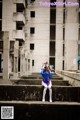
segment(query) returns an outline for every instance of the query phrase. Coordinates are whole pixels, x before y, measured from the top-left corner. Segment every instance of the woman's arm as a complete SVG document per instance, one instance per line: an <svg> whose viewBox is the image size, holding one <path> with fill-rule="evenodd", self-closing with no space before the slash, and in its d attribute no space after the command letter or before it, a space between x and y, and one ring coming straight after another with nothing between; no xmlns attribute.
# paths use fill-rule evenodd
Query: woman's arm
<svg viewBox="0 0 80 120"><path fill-rule="evenodd" d="M44 72L44 68L43 67L40 71L41 76Z"/></svg>
<svg viewBox="0 0 80 120"><path fill-rule="evenodd" d="M49 77L51 80L54 74L53 72L50 72Z"/></svg>

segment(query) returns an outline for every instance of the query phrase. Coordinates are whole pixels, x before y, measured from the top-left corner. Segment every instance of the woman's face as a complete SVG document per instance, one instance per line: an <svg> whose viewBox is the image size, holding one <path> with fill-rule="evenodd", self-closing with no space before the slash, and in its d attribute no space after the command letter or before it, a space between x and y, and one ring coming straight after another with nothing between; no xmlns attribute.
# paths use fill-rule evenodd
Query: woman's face
<svg viewBox="0 0 80 120"><path fill-rule="evenodd" d="M49 71L49 67L45 67L45 72L48 71Z"/></svg>

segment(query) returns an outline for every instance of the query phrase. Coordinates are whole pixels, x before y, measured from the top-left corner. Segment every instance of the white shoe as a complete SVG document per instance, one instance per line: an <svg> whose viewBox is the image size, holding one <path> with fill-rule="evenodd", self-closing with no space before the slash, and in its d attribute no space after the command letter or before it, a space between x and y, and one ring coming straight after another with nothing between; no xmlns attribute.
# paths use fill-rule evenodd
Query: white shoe
<svg viewBox="0 0 80 120"><path fill-rule="evenodd" d="M43 99L42 102L45 102L45 99Z"/></svg>
<svg viewBox="0 0 80 120"><path fill-rule="evenodd" d="M50 102L52 102L51 98L49 101Z"/></svg>

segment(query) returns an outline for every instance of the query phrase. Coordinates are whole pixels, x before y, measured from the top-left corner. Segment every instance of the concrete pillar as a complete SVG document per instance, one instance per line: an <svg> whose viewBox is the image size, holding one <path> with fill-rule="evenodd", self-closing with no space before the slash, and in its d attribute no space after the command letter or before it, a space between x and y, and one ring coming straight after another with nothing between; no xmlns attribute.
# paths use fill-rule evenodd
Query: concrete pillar
<svg viewBox="0 0 80 120"><path fill-rule="evenodd" d="M32 72L32 59L30 59L30 75Z"/></svg>
<svg viewBox="0 0 80 120"><path fill-rule="evenodd" d="M19 51L19 41L15 41L14 48L14 78L17 78L18 76L18 57L19 53L18 55Z"/></svg>
<svg viewBox="0 0 80 120"><path fill-rule="evenodd" d="M9 33L8 32L4 32L3 39L3 79L5 80L9 79L9 53L10 45L9 42L10 44L9 39Z"/></svg>
<svg viewBox="0 0 80 120"><path fill-rule="evenodd" d="M26 52L25 55L25 74L27 77L27 69L28 65L26 56Z"/></svg>
<svg viewBox="0 0 80 120"><path fill-rule="evenodd" d="M22 73L23 73L23 57L22 57L22 54L20 54L20 61L22 62L20 63L21 65L20 65L20 76L22 76ZM22 52L21 52L22 53Z"/></svg>
<svg viewBox="0 0 80 120"><path fill-rule="evenodd" d="M23 53L23 74L25 75L26 70L25 69L26 65L25 67L25 53Z"/></svg>
<svg viewBox="0 0 80 120"><path fill-rule="evenodd" d="M59 7L56 7L56 51L55 55L56 53L55 64L55 70L62 70L62 66L63 56L63 8Z"/></svg>
<svg viewBox="0 0 80 120"><path fill-rule="evenodd" d="M76 61L78 54L78 26L77 22L78 24L77 17L78 17L77 14L76 7L70 8L69 7L65 10L68 10L66 11L67 13L66 17L65 32L65 67L64 65L66 71L67 70L77 70L77 65L78 67L77 63L77 59Z"/></svg>
<svg viewBox="0 0 80 120"><path fill-rule="evenodd" d="M25 55L24 48L21 48L20 53L20 62L21 60L20 65L21 63L20 68L20 76L21 76L25 75L26 71L25 60Z"/></svg>

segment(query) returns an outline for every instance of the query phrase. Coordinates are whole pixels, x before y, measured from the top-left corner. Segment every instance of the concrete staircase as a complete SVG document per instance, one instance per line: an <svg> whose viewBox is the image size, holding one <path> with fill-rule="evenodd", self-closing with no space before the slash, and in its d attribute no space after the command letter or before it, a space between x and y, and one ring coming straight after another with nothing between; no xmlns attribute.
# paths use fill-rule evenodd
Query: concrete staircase
<svg viewBox="0 0 80 120"><path fill-rule="evenodd" d="M52 97L53 101L52 103L48 102L49 98L49 93L47 89L46 100L46 102L42 102L42 96L43 88L41 84L42 78L40 74L36 73L35 73L31 75L27 77L28 76L24 76L17 80L11 80L11 84L7 84L7 85L4 84L0 85L0 106L5 106L3 105L10 106L14 106L15 110L15 119L24 120L31 120L35 119L36 120L39 118L44 119L42 118L49 120L65 120L74 119L76 116L80 118L79 114L80 112L80 87L74 87L70 85L69 84L67 80L65 82L62 77L61 77L56 74L54 76L52 80L53 85L52 88Z"/></svg>
<svg viewBox="0 0 80 120"><path fill-rule="evenodd" d="M22 76L21 79L17 80L14 80L10 81L14 84L21 85L41 85L41 82L43 78L42 77L39 73L34 73L34 74L27 76ZM68 86L69 84L67 80L63 81L63 78L55 74L52 80L52 84L54 85L58 85L63 86L61 85L65 86Z"/></svg>

